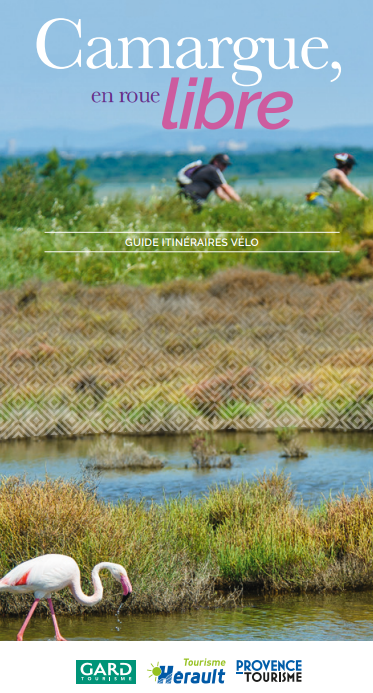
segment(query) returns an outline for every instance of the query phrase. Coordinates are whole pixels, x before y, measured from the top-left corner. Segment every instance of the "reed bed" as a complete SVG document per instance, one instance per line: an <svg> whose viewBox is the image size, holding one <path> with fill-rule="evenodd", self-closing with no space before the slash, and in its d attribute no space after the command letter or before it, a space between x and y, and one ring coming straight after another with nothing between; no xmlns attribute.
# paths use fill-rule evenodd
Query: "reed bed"
<svg viewBox="0 0 373 693"><path fill-rule="evenodd" d="M61 553L71 555L81 567L83 590L91 592L90 573L93 566L100 561L115 561L126 567L134 589L133 595L124 607L132 612L168 612L216 604L222 592L234 601L241 590L294 592L355 589L373 586L373 492L370 488L351 497L341 495L333 500L322 500L317 507L309 508L295 501L294 490L284 474L270 473L262 476L255 481L216 487L200 500L191 497L173 499L160 504L124 500L116 505L104 504L84 482L52 480L29 482L21 478L2 479L0 490L0 573L4 574L21 561L46 553ZM103 573L104 598L92 611L113 614L120 601L120 586ZM20 614L26 612L32 601L32 596L0 594L0 614ZM53 597L58 613L81 613L85 609L75 602L68 589Z"/></svg>

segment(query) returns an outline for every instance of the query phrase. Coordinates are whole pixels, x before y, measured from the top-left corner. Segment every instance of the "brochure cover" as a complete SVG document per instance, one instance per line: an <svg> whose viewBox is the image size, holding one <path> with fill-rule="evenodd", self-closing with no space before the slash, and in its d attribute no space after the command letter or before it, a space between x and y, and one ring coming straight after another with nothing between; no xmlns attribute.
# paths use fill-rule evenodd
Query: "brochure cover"
<svg viewBox="0 0 373 693"><path fill-rule="evenodd" d="M373 625L373 493L370 482L373 445L373 200L373 163L371 3L366 2L242 2L120 2L23 1L2 6L0 160L0 628L3 684L66 692L78 685L190 686L266 687L367 689Z"/></svg>

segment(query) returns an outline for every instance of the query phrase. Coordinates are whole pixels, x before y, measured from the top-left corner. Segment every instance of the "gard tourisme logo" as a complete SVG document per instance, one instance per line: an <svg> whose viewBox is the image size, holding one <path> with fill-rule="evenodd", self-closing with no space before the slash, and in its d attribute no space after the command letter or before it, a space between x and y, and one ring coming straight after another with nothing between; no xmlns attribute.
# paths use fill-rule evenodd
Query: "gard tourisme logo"
<svg viewBox="0 0 373 693"><path fill-rule="evenodd" d="M236 660L236 674L244 676L247 683L266 682L264 683L302 682L302 660Z"/></svg>
<svg viewBox="0 0 373 693"><path fill-rule="evenodd" d="M76 684L136 684L136 660L76 660Z"/></svg>
<svg viewBox="0 0 373 693"><path fill-rule="evenodd" d="M188 658L184 658L184 666L187 671L174 670L174 665L151 664L151 668L146 671L150 672L149 678L153 678L157 684L169 684L173 683L180 684L185 684L189 683L194 684L223 684L224 680L225 672L223 668L226 664L226 660L210 660L206 659L196 660L191 660ZM200 671L204 668L208 668L208 671Z"/></svg>

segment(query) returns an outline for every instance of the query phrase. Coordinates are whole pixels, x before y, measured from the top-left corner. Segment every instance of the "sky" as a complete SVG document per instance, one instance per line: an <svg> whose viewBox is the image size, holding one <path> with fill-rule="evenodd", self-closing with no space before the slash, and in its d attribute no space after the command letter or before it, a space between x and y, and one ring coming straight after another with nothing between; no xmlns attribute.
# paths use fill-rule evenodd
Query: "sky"
<svg viewBox="0 0 373 693"><path fill-rule="evenodd" d="M291 128L311 129L339 125L366 125L372 123L373 97L371 78L373 51L371 36L372 14L371 0L358 0L342 3L338 0L265 0L255 3L250 0L237 0L230 3L225 0L189 0L184 3L179 0L139 0L132 2L123 0L46 0L19 0L15 3L2 3L0 28L1 84L2 101L0 131L14 132L26 128L70 128L78 130L101 130L134 124L159 128L161 124L171 77L181 77L175 113L179 117L189 78L198 77L195 104L190 123L194 124L197 98L204 77L213 77L213 91L224 90L231 94L237 107L242 91L262 91L263 97L274 91L288 91L295 101L288 115ZM202 61L211 64L211 38L271 37L275 39L275 59L278 66L287 62L287 38L295 38L295 59L299 69L272 70L268 65L268 46L261 43L257 57L249 62L263 70L262 82L254 87L239 87L232 82L235 58L232 46L221 46L221 70L171 69L89 69L85 62L90 55L104 46L99 41L90 49L87 44L93 37L106 37L112 42L113 62L121 62L121 45L117 38L139 36L150 40L158 36L169 39L171 48L171 64L175 65L176 57L192 46L177 48L177 40L192 35L202 41ZM63 22L53 25L48 33L46 45L49 58L57 64L67 64L75 59L78 49L82 49L82 66L64 70L51 69L42 63L36 51L36 37L44 22L59 17L82 22L82 39L71 25ZM111 91L115 97L121 91L157 91L161 95L159 104L119 103L119 95L112 104L93 104L91 96L94 91ZM328 66L320 70L310 70L301 61L301 47L310 37L322 37L330 47L326 51L312 51L311 58L318 65L328 60ZM256 107L246 113L245 127L259 127ZM208 110L211 120L220 118L222 104L216 101ZM150 50L150 64L160 65L160 48L153 45ZM133 66L140 65L140 49L131 45L130 53ZM339 61L342 69L340 79L331 83L337 72L331 68L332 61ZM239 78L252 80L254 74L242 71Z"/></svg>

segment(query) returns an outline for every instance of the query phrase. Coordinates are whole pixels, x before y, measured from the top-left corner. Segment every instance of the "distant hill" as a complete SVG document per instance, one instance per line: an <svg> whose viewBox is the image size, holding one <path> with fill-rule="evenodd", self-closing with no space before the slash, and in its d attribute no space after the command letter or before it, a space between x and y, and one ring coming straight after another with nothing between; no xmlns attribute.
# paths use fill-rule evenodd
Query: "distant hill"
<svg viewBox="0 0 373 693"><path fill-rule="evenodd" d="M238 153L232 154L233 166L227 170L228 175L240 178L252 178L319 177L323 171L333 166L334 161L333 156L335 149L317 148L302 149L298 147L290 150L280 150L276 152L249 154ZM195 157L187 153L171 155L157 154L140 154L133 155L126 154L119 157L105 157L97 156L87 160L88 167L86 173L90 178L99 183L107 182L118 183L137 183L143 181L159 182L163 180L169 183L174 182L177 171ZM353 151L358 162L358 168L353 172L361 176L373 176L373 151L354 147ZM29 158L40 166L44 164L46 160L45 154L40 154ZM0 171L13 162L15 158L5 157L0 158ZM200 156L205 163L209 160L211 153L206 153Z"/></svg>
<svg viewBox="0 0 373 693"><path fill-rule="evenodd" d="M235 152L258 153L298 147L307 148L315 148L322 147L339 149L358 148L373 149L373 125L359 126L340 126L309 130L293 130L286 127L280 130L272 131L263 128L236 130L229 128L215 131L206 129L198 130L182 130L167 131L163 129L150 128L142 124L132 125L97 131L81 131L65 129L32 128L14 131L10 130L0 132L0 153L12 155L34 154L38 152L45 152L54 147L73 155L113 154L119 157L121 153L136 153L197 152L225 149Z"/></svg>

